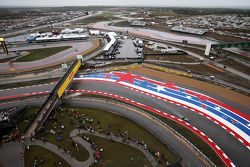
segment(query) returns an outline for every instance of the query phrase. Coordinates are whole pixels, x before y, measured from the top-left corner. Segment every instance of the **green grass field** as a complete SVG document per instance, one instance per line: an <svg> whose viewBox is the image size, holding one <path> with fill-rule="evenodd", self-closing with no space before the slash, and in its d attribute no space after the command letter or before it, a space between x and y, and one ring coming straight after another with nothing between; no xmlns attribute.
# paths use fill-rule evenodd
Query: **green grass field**
<svg viewBox="0 0 250 167"><path fill-rule="evenodd" d="M79 160L85 160L89 156L84 148L78 152L76 150L72 145L70 140L68 140L70 132L78 127L84 123L93 127L97 129L99 122L102 130L110 130L114 134L121 134L119 133L127 131L129 137L137 138L146 143L148 147L152 150L161 152L169 163L174 162L179 159L171 150L158 139L149 132L142 127L132 121L120 116L106 111L94 109L76 108L74 112L69 111L69 108L64 108L64 111L57 112L57 122L54 120L48 120L45 124L46 129L51 130L60 131L64 137L63 141L58 142L56 139L56 135L51 134L47 134L45 138L49 142L53 143L60 146L62 148L69 149L72 153L74 157ZM112 158L114 153L106 155L103 160L109 164L109 160L115 164L120 163L120 159L121 159L126 155L133 155L132 152L136 152L135 150L126 152L131 149L124 147L130 147L125 145L117 143L116 147L112 147L113 145L109 143L108 145L104 144L105 145L101 144L101 147L110 148L116 148L109 151L111 152L115 152L120 149L123 154L117 155L115 159ZM76 118L72 116L77 113L79 115L88 115L88 118L95 120L91 123L89 123L83 118ZM142 164L146 163L145 160L145 156L141 153L136 155L137 159ZM55 128L55 124L61 123L65 127L63 130L59 129L57 125L55 130ZM39 139L44 133L41 133L37 135ZM102 140L106 139L100 139L102 143L108 143Z"/></svg>
<svg viewBox="0 0 250 167"><path fill-rule="evenodd" d="M65 50L71 48L71 46L64 46L60 47L46 48L39 49L35 49L29 50L30 52L28 55L20 57L21 58L16 59L17 62L27 62L39 60L46 58L60 52Z"/></svg>
<svg viewBox="0 0 250 167"><path fill-rule="evenodd" d="M38 146L30 146L30 148L28 151L26 148L25 153L25 167L34 167L35 158L37 158L37 160L39 163L41 158L44 159L44 163L42 165L38 165L36 166L52 167L56 166L55 163L56 162L61 162L62 166L65 167L69 167L71 166L60 157L54 153L42 147Z"/></svg>
<svg viewBox="0 0 250 167"><path fill-rule="evenodd" d="M54 82L55 82L60 78L55 78L53 79L48 79L38 80L26 82L21 82L6 84L0 85L0 89L4 89L15 88L27 86L37 85L40 84L44 84Z"/></svg>
<svg viewBox="0 0 250 167"><path fill-rule="evenodd" d="M130 26L129 22L125 20L126 21L122 21L116 22L112 25L114 26L123 27L129 27Z"/></svg>
<svg viewBox="0 0 250 167"><path fill-rule="evenodd" d="M106 12L95 16L93 16L80 20L79 20L75 23L80 24L87 25L87 24L99 22L104 21L108 21L120 19L121 18L114 17L112 13L111 13Z"/></svg>
<svg viewBox="0 0 250 167"><path fill-rule="evenodd" d="M198 136L192 132L188 129L182 126L175 122L164 117L158 115L146 110L143 110L146 112L154 116L160 120L164 122L175 130L179 133L194 145L204 154L217 166L223 167L225 166L223 162L211 147L204 141ZM91 97L101 97L103 96L93 95L88 96ZM112 100L114 100L113 98Z"/></svg>
<svg viewBox="0 0 250 167"><path fill-rule="evenodd" d="M35 116L36 114L39 110L39 108L33 107L29 107L25 109L24 114L20 120L22 121L19 121L17 126L21 134L22 133L23 133L26 128L27 128L29 124Z"/></svg>
<svg viewBox="0 0 250 167"><path fill-rule="evenodd" d="M94 136L90 135L86 135L84 136L89 136L91 140L93 140L98 147L103 149L103 152L101 153L102 159L101 163L93 165L93 167L108 167L112 166L127 167L147 167L151 166L151 165L142 152L132 147L127 146L123 144L115 142L113 142L109 140Z"/></svg>
<svg viewBox="0 0 250 167"><path fill-rule="evenodd" d="M127 131L129 136L134 138L138 138L146 143L149 148L153 150L158 151L164 154L166 158L169 162L173 162L177 160L179 158L170 150L169 150L167 146L145 129L139 125L132 121L128 119L112 113L101 110L93 109L80 109L78 110L82 112L80 113L88 113L90 117L94 118L97 121L94 121L91 125L91 126L96 127L98 127L98 121L100 121L101 125L101 127L105 130L111 129L109 130L114 134L119 135L120 131L124 131L123 132Z"/></svg>
<svg viewBox="0 0 250 167"><path fill-rule="evenodd" d="M67 115L70 113L61 113L57 115L57 121L47 119L45 126L48 131L53 130L56 132L60 132L62 134L63 138L63 140L61 141L57 141L57 136L50 133L45 136L45 139L49 142L61 147L63 149L69 150L72 154L78 161L84 161L88 159L89 155L88 151L83 147L79 145L78 146L78 151L76 147L72 145L72 141L69 137L71 131L75 129L76 129L76 125L71 123L70 115ZM45 134L43 133L37 133L38 139ZM60 122L65 128L62 130L59 125Z"/></svg>

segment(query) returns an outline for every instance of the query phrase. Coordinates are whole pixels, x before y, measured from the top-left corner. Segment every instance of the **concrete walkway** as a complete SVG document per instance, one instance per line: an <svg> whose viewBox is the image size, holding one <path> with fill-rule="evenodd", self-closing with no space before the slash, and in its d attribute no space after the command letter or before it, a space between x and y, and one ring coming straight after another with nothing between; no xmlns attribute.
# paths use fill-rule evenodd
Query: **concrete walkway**
<svg viewBox="0 0 250 167"><path fill-rule="evenodd" d="M91 144L80 137L76 135L81 134L89 134L117 142L133 147L141 151L146 157L152 165L154 167L158 166L158 165L153 155L149 152L142 146L132 142L126 143L122 142L123 139L121 137L109 136L105 135L107 134L101 134L96 132L92 133L86 130L80 129L82 130L76 129L70 133L70 137L76 142L81 145L88 151L90 155L88 159L86 161L82 162L79 161L75 159L75 158L64 152L64 150L55 145L48 142L44 142L40 140L36 140L32 141L28 139L25 141L25 145L35 145L40 146L49 150L56 154L65 160L70 166L75 167L85 167L90 166L94 163L94 159L93 154L96 152L91 148Z"/></svg>
<svg viewBox="0 0 250 167"><path fill-rule="evenodd" d="M21 143L20 142L16 142L12 141L12 142L5 143L0 146L0 162L4 163L3 164L3 167L23 167L24 162L22 157L21 154L23 155L24 151Z"/></svg>
<svg viewBox="0 0 250 167"><path fill-rule="evenodd" d="M153 167L157 167L158 165L158 164L155 159L153 155L146 149L142 146L133 142L129 141L131 142L125 143L124 144L123 139L122 137L118 137L109 135L103 134L96 132L92 132L94 133L87 131L89 130L82 130L84 129L78 130L77 129L73 130L70 134L70 137L74 139L78 134L88 134L96 136L110 140L130 146L139 150L144 154L149 161Z"/></svg>

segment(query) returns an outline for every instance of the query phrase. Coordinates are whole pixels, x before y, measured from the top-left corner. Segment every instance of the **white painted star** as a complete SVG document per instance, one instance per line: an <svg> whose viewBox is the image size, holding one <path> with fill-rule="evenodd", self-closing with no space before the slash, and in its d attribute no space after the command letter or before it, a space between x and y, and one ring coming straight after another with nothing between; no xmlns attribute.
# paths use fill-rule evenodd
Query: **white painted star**
<svg viewBox="0 0 250 167"><path fill-rule="evenodd" d="M188 95L186 97L187 99L191 99L192 97Z"/></svg>
<svg viewBox="0 0 250 167"><path fill-rule="evenodd" d="M220 111L221 108L219 107L215 107L215 110Z"/></svg>
<svg viewBox="0 0 250 167"><path fill-rule="evenodd" d="M165 91L164 87L159 85L157 85L157 90L158 92L163 91Z"/></svg>

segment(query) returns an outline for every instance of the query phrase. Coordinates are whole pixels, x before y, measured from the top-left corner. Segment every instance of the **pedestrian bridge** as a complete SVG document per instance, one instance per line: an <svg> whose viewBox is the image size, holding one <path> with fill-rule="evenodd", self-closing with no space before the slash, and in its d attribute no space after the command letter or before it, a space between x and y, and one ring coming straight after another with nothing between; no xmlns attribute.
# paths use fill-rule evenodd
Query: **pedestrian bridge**
<svg viewBox="0 0 250 167"><path fill-rule="evenodd" d="M53 88L47 99L41 108L28 127L25 131L25 137L29 137L33 136L36 132L40 130L46 120L57 103L61 97L63 95L69 84L74 77L81 65L81 60L75 60L71 65L64 75L63 75L57 83Z"/></svg>

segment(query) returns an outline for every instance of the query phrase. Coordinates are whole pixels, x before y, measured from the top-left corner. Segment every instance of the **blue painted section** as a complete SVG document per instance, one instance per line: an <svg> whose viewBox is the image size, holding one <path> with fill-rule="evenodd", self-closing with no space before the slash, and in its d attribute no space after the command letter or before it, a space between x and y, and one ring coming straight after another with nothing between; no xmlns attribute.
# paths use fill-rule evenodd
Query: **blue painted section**
<svg viewBox="0 0 250 167"><path fill-rule="evenodd" d="M245 119L239 116L233 112L220 106L206 100L201 100L198 98L194 96L187 93L186 92L184 88L180 88L179 90L175 90L167 87L160 87L163 89L159 89L159 85L151 83L149 81L141 79L136 79L135 77L134 81L134 85L154 92L159 93L163 95L172 97L186 102L194 105L201 108L204 106L207 108L202 108L209 112L214 114L220 117L240 129L248 135L250 135L250 130L248 126L249 122ZM80 76L80 78L86 78L86 77L95 79L98 78L102 79L106 79L107 76L109 76L109 79L116 81L120 79L117 75L108 73L95 73L93 74L89 74ZM127 83L132 84L127 81L122 81Z"/></svg>
<svg viewBox="0 0 250 167"><path fill-rule="evenodd" d="M33 43L31 42L35 41L38 36L36 35L32 36L31 36L26 39L26 41L29 43Z"/></svg>

